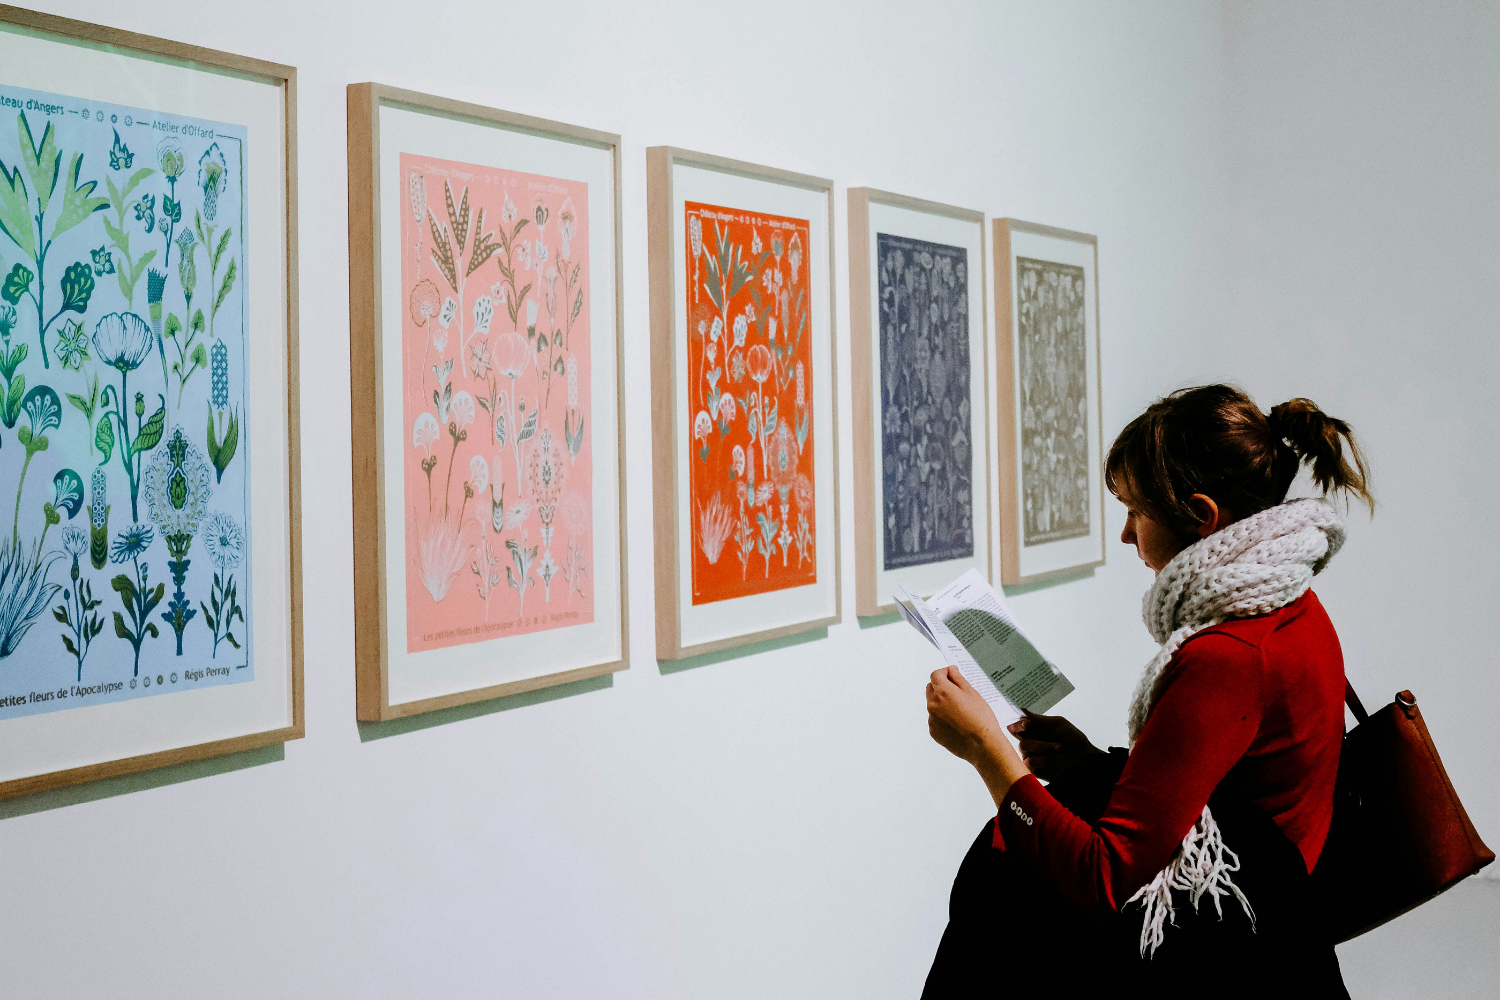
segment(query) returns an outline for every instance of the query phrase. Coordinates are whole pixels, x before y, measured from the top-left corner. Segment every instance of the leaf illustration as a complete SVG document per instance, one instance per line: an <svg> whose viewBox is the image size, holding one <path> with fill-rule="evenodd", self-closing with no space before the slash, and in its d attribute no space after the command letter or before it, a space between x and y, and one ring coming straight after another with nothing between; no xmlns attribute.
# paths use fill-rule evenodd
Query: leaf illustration
<svg viewBox="0 0 1500 1000"><path fill-rule="evenodd" d="M35 274L18 262L12 268L0 289L0 297L12 304L17 304L21 296L27 292Z"/></svg>
<svg viewBox="0 0 1500 1000"><path fill-rule="evenodd" d="M572 312L571 319L576 320L581 312L583 301L583 291L580 287L574 302Z"/></svg>
<svg viewBox="0 0 1500 1000"><path fill-rule="evenodd" d="M496 253L500 250L500 246L493 240L494 232L485 233L483 229L484 224L485 210L480 209L475 225L475 237L471 251L470 260L466 270L465 278L471 275L476 271Z"/></svg>
<svg viewBox="0 0 1500 1000"><path fill-rule="evenodd" d="M236 259L231 258L224 277L215 299L212 309L212 315L216 315L230 291L237 274Z"/></svg>
<svg viewBox="0 0 1500 1000"><path fill-rule="evenodd" d="M34 258L36 237L32 219L29 210L29 196L19 165L12 171L0 160L0 171L3 175L3 181L0 185L0 230L10 237L27 256Z"/></svg>
<svg viewBox="0 0 1500 1000"><path fill-rule="evenodd" d="M211 262L211 267L216 270L224 252L229 242L231 232L231 228L226 228L221 237L212 255Z"/></svg>
<svg viewBox="0 0 1500 1000"><path fill-rule="evenodd" d="M535 433L540 412L540 409L533 409L527 415L523 422L519 433L516 440L518 444L529 440Z"/></svg>
<svg viewBox="0 0 1500 1000"><path fill-rule="evenodd" d="M115 441L115 435L112 421L107 415L101 419L95 433L94 443L101 453L101 465L108 461L112 453Z"/></svg>
<svg viewBox="0 0 1500 1000"><path fill-rule="evenodd" d="M164 397L160 396L161 404L158 408L141 428L138 436L131 444L131 454L137 454L150 450L157 446L163 434L165 415L165 406Z"/></svg>
<svg viewBox="0 0 1500 1000"><path fill-rule="evenodd" d="M451 287L457 289L457 277L447 229L439 223L434 213L429 209L429 225L433 242L432 259L448 280Z"/></svg>
<svg viewBox="0 0 1500 1000"><path fill-rule="evenodd" d="M109 203L107 198L91 196L97 185L97 181L89 181L79 185L79 177L83 155L77 152L72 158L68 179L63 192L63 206L56 219L51 239L55 240L58 236L83 222L91 215L108 207Z"/></svg>
<svg viewBox="0 0 1500 1000"><path fill-rule="evenodd" d="M76 262L67 268L61 281L61 289L63 294L62 311L73 311L81 314L85 312L90 298L95 288L95 278L89 265L82 262Z"/></svg>
<svg viewBox="0 0 1500 1000"><path fill-rule="evenodd" d="M467 187L463 192L460 205L455 210L451 186L446 180L444 186L447 212L456 244L461 254L466 242L470 218Z"/></svg>
<svg viewBox="0 0 1500 1000"><path fill-rule="evenodd" d="M54 131L50 119L46 124L40 146L36 143L24 111L18 118L18 134L23 162L36 190L40 210L38 214L44 214L57 183L61 158L61 154L56 147Z"/></svg>

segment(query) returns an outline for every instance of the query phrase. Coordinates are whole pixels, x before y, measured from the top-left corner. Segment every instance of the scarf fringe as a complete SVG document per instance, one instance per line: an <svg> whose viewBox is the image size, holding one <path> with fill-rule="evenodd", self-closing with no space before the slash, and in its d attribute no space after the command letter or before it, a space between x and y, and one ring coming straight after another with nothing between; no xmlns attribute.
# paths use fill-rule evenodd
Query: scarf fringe
<svg viewBox="0 0 1500 1000"><path fill-rule="evenodd" d="M1197 822L1184 839L1168 865L1128 900L1126 906L1141 900L1144 912L1140 941L1140 954L1142 958L1152 957L1164 940L1167 922L1176 927L1175 912L1171 894L1173 889L1187 892L1195 914L1203 895L1211 896L1218 919L1223 920L1222 898L1230 895L1239 902L1255 932L1256 918L1249 900L1230 876L1240 868L1239 856L1226 845L1209 807L1205 806Z"/></svg>

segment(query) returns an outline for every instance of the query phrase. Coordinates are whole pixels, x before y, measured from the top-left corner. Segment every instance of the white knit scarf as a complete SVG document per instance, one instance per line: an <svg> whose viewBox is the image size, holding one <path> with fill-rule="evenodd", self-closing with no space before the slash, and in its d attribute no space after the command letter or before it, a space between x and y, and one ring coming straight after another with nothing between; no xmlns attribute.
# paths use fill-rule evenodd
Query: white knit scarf
<svg viewBox="0 0 1500 1000"><path fill-rule="evenodd" d="M1145 668L1130 705L1128 725L1132 745L1137 739L1154 704L1161 675L1180 645L1192 634L1225 621L1267 614L1298 599L1342 545L1346 533L1332 505L1323 499L1301 499L1284 503L1229 525L1183 550L1165 566L1143 598L1143 620L1162 648ZM1238 856L1227 846L1207 805L1165 868L1126 902L1142 901L1144 916L1140 942L1141 955L1153 954L1163 941L1166 922L1176 923L1171 890L1187 891L1194 911L1206 893L1222 919L1221 897L1233 895L1255 927L1252 905L1230 876L1240 868Z"/></svg>

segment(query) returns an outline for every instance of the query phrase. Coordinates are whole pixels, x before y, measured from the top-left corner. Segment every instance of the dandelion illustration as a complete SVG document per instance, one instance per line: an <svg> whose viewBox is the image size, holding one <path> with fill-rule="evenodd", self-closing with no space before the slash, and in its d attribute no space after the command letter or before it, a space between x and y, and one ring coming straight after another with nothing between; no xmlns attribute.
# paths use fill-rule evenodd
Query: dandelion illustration
<svg viewBox="0 0 1500 1000"><path fill-rule="evenodd" d="M228 171L226 160L217 143L212 143L199 160L198 184L204 195L203 216L212 223L216 218L218 199L227 187Z"/></svg>
<svg viewBox="0 0 1500 1000"><path fill-rule="evenodd" d="M720 494L716 491L706 506L700 507L699 544L710 565L716 564L722 552L725 543L733 531L733 518L730 508L724 503Z"/></svg>
<svg viewBox="0 0 1500 1000"><path fill-rule="evenodd" d="M203 522L202 539L216 571L209 603L200 602L200 608L213 636L212 658L216 659L217 647L221 641L227 641L237 650L241 645L232 632L233 622L237 619L244 624L243 611L237 603L237 584L230 572L241 562L244 546L244 536L239 526L231 517L215 511Z"/></svg>

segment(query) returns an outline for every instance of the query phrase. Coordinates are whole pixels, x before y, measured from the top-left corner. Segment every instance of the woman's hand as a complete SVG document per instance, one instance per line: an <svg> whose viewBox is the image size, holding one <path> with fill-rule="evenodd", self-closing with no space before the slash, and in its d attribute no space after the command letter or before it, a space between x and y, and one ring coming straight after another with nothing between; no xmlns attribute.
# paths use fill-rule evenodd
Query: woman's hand
<svg viewBox="0 0 1500 1000"><path fill-rule="evenodd" d="M1029 772L1003 732L991 708L955 667L951 666L934 672L926 689L930 733L936 742L957 756L971 763L985 780L998 809L1011 784Z"/></svg>
<svg viewBox="0 0 1500 1000"><path fill-rule="evenodd" d="M1019 740L1020 754L1030 771L1043 780L1053 781L1085 756L1104 752L1091 744L1087 737L1063 717L1038 715L1027 712L1024 717L1005 728Z"/></svg>

